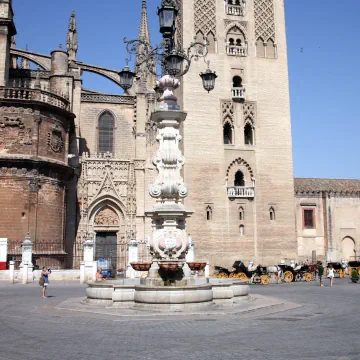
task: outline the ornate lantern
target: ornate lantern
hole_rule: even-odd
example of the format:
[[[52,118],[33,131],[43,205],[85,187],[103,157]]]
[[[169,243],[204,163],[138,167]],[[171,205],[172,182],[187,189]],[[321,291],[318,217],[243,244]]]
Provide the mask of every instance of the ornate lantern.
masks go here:
[[[119,73],[120,77],[120,86],[125,90],[127,90],[131,88],[133,84],[134,76],[135,78],[135,73],[133,73],[127,65],[126,65],[123,70]]]
[[[178,12],[178,10],[174,1],[175,0],[163,0],[161,8],[158,9],[158,13],[160,25],[160,31],[162,34],[164,38],[172,38],[174,34],[175,28],[175,23]]]
[[[202,79],[204,89],[209,92],[214,89],[215,85],[215,81],[217,77],[216,73],[212,71],[208,68],[204,73],[200,73],[200,76]]]
[[[175,77],[181,74],[181,69],[183,61],[185,57],[182,53],[175,50],[173,50],[170,54],[165,57],[165,60],[166,68],[170,76],[175,76]]]

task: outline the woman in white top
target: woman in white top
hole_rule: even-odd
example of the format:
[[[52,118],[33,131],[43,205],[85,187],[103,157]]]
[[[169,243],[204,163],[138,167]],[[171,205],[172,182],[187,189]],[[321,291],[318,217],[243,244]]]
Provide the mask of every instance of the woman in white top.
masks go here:
[[[331,263],[329,266],[329,270],[328,277],[330,280],[330,287],[333,287],[333,283],[335,275],[334,273],[334,269]]]

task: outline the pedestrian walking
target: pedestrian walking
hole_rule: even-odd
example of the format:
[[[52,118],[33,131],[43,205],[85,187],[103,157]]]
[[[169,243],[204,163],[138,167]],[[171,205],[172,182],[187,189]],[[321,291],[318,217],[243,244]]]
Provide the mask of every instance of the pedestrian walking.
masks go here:
[[[332,264],[330,264],[329,267],[329,272],[327,276],[330,280],[330,287],[333,287],[333,283],[335,275],[334,273],[334,269]]]
[[[317,268],[320,282],[320,286],[323,287],[324,285],[322,279],[324,272],[324,268],[321,261],[318,264]]]
[[[40,286],[42,286],[42,298],[46,298],[46,291],[49,284],[49,275],[51,272],[51,270],[50,269],[46,269],[45,265],[42,269],[41,276],[39,282]]]

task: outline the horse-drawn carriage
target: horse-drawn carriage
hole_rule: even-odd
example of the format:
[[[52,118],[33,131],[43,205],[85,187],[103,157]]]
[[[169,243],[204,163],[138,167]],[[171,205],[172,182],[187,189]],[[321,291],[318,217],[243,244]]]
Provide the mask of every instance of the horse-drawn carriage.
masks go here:
[[[310,282],[314,277],[310,268],[309,265],[305,265],[298,266],[294,268],[291,266],[283,264],[279,264],[281,265],[278,265],[281,269],[283,273],[283,279],[286,283],[290,283],[294,281],[300,281],[305,280],[306,282]]]
[[[250,270],[246,267],[242,261],[235,261],[233,265],[231,270],[227,268],[216,266],[214,267],[215,271],[212,277],[219,278],[235,278],[243,280],[247,280],[251,283],[257,284],[268,285],[270,282],[270,278],[265,267],[260,266],[262,265],[257,266],[254,270]]]
[[[329,271],[329,267],[331,264],[334,270],[334,273],[339,275],[340,278],[345,278],[347,273],[347,268],[346,264],[338,262],[330,262],[327,264],[326,275],[328,275]]]

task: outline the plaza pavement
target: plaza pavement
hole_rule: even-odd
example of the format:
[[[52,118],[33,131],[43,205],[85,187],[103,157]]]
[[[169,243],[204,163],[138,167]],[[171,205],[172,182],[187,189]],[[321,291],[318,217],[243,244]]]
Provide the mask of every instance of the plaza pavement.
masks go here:
[[[121,316],[121,310],[117,308],[117,314],[95,308],[90,313],[88,307],[81,308],[70,305],[78,302],[74,299],[84,297],[85,287],[77,283],[51,282],[47,299],[41,299],[41,288],[36,284],[23,285],[19,284],[12,285],[0,281],[0,360],[36,360],[40,359],[65,360],[95,360],[129,359],[160,360],[164,359],[191,360],[233,360],[237,359],[260,360],[360,360],[360,306],[360,284],[351,284],[348,279],[335,279],[335,287],[326,286],[320,289],[317,282],[284,284],[264,286],[250,286],[250,292],[263,303],[267,298],[280,306],[264,308],[257,311],[246,311],[233,314],[220,314],[168,316]],[[249,307],[249,303],[244,303],[244,308]]]

